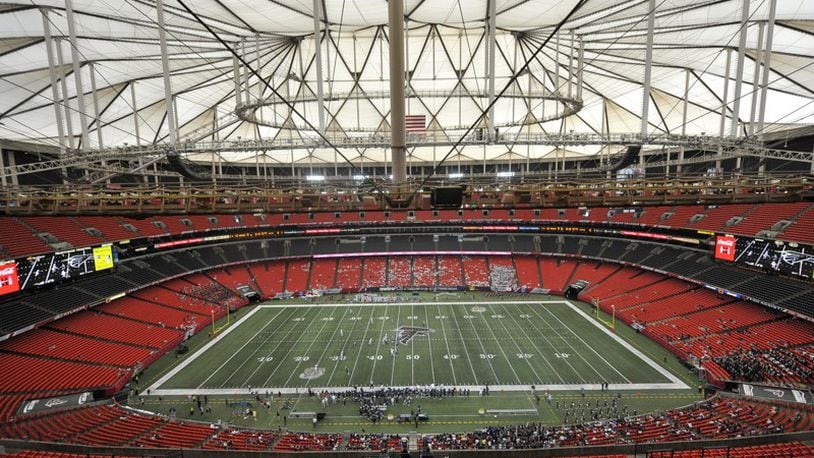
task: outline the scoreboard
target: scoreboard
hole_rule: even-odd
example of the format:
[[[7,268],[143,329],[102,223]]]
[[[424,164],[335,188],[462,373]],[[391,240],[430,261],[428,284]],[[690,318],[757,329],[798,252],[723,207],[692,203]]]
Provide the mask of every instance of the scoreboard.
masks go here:
[[[810,280],[814,279],[814,247],[795,243],[738,236],[727,236],[716,236],[715,255],[716,259],[733,262],[737,264],[746,265],[766,270],[805,278]]]
[[[68,251],[38,255],[0,263],[0,296],[22,290],[27,290],[41,286],[59,283],[97,272],[113,268],[115,261],[115,253],[110,244],[100,246],[83,248]]]

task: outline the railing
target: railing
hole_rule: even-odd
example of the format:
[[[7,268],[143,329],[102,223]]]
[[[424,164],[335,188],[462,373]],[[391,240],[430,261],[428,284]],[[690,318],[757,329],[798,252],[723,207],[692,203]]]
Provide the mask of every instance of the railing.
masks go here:
[[[430,197],[433,186],[456,184],[464,189],[463,207],[478,208],[613,206],[635,206],[691,203],[712,204],[735,202],[778,202],[799,200],[812,192],[813,176],[788,177],[740,175],[729,177],[707,177],[701,176],[656,180],[641,179],[620,181],[607,179],[560,181],[553,181],[542,175],[523,177],[498,178],[492,175],[469,177],[466,181],[445,179],[431,182],[421,190],[415,181],[396,189],[382,184],[381,191],[365,190],[361,182],[346,177],[316,182],[295,180],[242,186],[238,185],[222,186],[211,183],[151,186],[147,185],[75,185],[7,187],[0,189],[0,208],[7,214],[32,214],[165,213],[180,212],[203,213],[308,211],[341,211],[383,209],[390,208],[390,202],[415,194],[415,198],[407,205],[414,210],[431,208]]]

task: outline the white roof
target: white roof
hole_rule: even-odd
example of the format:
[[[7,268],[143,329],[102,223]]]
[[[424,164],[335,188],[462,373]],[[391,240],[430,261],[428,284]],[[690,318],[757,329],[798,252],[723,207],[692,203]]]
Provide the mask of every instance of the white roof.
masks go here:
[[[636,132],[640,131],[648,0],[591,0],[563,25],[558,45],[552,38],[511,90],[525,96],[498,101],[494,120],[503,132]],[[142,0],[74,0],[77,42],[90,125],[89,145],[97,146],[96,129],[101,125],[105,147],[136,143],[131,86],[135,84],[141,144],[166,140],[167,130],[155,3]],[[731,57],[728,111],[732,109],[742,0],[657,0],[649,122],[651,132],[718,134],[728,51]],[[408,100],[408,114],[423,114],[440,129],[471,125],[488,102],[485,28],[487,0],[405,0],[408,64],[414,96]],[[323,26],[327,25],[331,39],[322,41],[328,131],[361,132],[386,131],[389,123],[387,0],[320,0],[324,6]],[[0,13],[0,137],[55,144],[57,135],[41,10],[48,9],[52,36],[59,37],[66,75],[73,135],[79,138],[79,123],[64,0],[5,0]],[[316,120],[313,4],[312,0],[187,0],[187,4],[226,41],[240,49],[253,67],[311,120]],[[181,135],[210,128],[215,117],[228,119],[235,106],[232,55],[174,0],[165,1],[172,88],[176,101]],[[778,1],[766,114],[767,132],[811,123],[814,116],[814,1]],[[576,0],[497,0],[496,87],[499,91],[575,5]],[[561,93],[566,93],[572,34],[584,43],[583,110],[565,119],[525,125],[559,109],[551,101],[542,106],[540,95],[553,90],[558,68]],[[263,108],[259,116],[277,128],[237,122],[219,131],[219,139],[289,136],[305,125],[278,101]],[[768,20],[770,0],[752,0],[749,9],[740,120],[749,122],[759,33]],[[535,159],[553,153],[550,146],[497,146],[465,148],[449,160]],[[332,150],[268,152],[267,163],[297,161],[334,162]],[[101,121],[95,123],[90,92],[90,66],[93,61]],[[415,148],[410,161],[432,161],[447,149]],[[355,160],[381,160],[385,152],[353,149],[346,152]],[[271,92],[250,75],[250,101],[269,97]],[[596,155],[598,147],[572,147],[567,155]],[[255,153],[231,153],[225,159],[254,163]],[[689,75],[687,123],[682,122],[685,76]]]

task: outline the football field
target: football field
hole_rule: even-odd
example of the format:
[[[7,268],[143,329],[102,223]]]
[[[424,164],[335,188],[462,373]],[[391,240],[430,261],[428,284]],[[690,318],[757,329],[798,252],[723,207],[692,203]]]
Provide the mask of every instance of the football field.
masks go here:
[[[601,383],[608,383],[611,389],[661,390],[688,388],[678,378],[566,300],[546,301],[503,301],[309,304],[266,304],[257,306],[155,382],[150,388],[154,395],[203,394],[243,394],[253,391],[269,391],[287,394],[301,393],[309,388],[338,390],[371,385],[404,386],[431,385],[459,386],[477,390],[484,386],[505,391],[527,391],[531,385],[552,390],[599,389]]]

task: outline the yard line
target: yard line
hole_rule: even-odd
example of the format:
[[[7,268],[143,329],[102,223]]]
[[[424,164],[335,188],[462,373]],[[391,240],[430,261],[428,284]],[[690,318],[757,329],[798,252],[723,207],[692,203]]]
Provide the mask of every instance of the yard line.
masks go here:
[[[514,338],[509,330],[504,323],[502,319],[496,319],[500,324],[510,339],[517,349],[519,353],[524,353],[524,352]],[[531,363],[529,358],[524,358],[525,360],[537,379],[535,384],[542,384],[543,382],[537,371]],[[505,312],[507,316],[511,316],[514,321],[513,314],[506,310]],[[515,321],[519,327],[521,326]]]
[[[202,382],[196,388],[200,388],[214,376],[218,372],[235,357],[238,353],[250,343],[262,332],[286,309],[281,309],[280,311],[249,339],[239,348]]]
[[[362,353],[362,349],[366,338],[367,338],[367,333],[372,322],[372,317],[373,311],[371,311],[370,319],[367,322],[363,336],[360,340],[360,344],[359,349],[355,358],[353,367],[351,370],[349,380],[349,387],[351,384],[355,371],[359,359]],[[361,306],[360,311],[361,313]]]
[[[475,335],[476,339],[479,343],[482,351],[481,355],[485,355],[488,353],[483,344],[480,338],[479,334],[474,325],[473,320],[469,320],[472,327],[473,332]],[[486,357],[484,358],[491,370],[495,378],[494,384],[501,384],[498,376],[492,364],[490,359]]]
[[[599,372],[591,362],[590,362],[566,339],[557,331],[555,327],[549,325],[552,332],[554,332],[557,336],[560,339],[567,345],[576,356],[580,359],[592,370],[600,377],[599,382],[601,382],[605,379],[605,375]],[[548,308],[544,308],[546,312],[559,321],[557,317],[548,309]],[[560,324],[565,325],[560,320]]]
[[[518,384],[522,384],[522,381],[519,376],[504,350],[500,342],[491,326],[485,317],[485,313],[480,313],[481,318],[483,319],[484,323],[489,330],[493,337],[498,348],[499,348],[516,379]],[[489,307],[490,311],[492,308],[490,305]],[[473,328],[474,330],[474,323]]]
[[[348,333],[347,337],[341,347],[341,354],[344,354],[344,351],[350,341],[352,333],[356,326],[357,322],[361,320],[361,315],[363,308],[360,307],[356,316],[356,320],[352,320],[353,322],[352,326]],[[327,383],[327,385],[331,386],[330,382],[332,381],[336,370],[340,364],[344,362],[338,359],[336,364],[333,369]],[[348,382],[349,385],[349,379]]]
[[[597,356],[609,367],[615,372],[623,378],[627,383],[632,383],[629,379],[611,364],[599,353],[592,347],[585,342],[581,337],[549,310],[547,309],[548,313],[552,315],[558,321],[567,328],[570,333],[572,334],[586,346],[592,352]]]
[[[391,371],[391,375],[390,386],[393,386],[395,384],[394,379],[396,363],[397,356],[391,356],[392,364]],[[400,325],[400,313],[401,307],[397,307],[397,314],[396,325],[397,329]],[[397,348],[398,330],[396,329],[393,342],[393,348]]]
[[[304,361],[299,361],[293,369],[290,374],[288,378],[285,382],[283,386],[289,386],[291,379],[298,371],[298,369],[303,362]],[[313,338],[310,342],[303,355],[308,355],[317,339]],[[333,320],[324,320],[324,321],[318,333],[317,332],[317,337],[322,334],[326,325]],[[334,317],[333,316],[337,309],[336,307],[331,309],[330,317]],[[295,345],[296,347],[299,343],[299,339]],[[309,363],[306,367],[310,367],[310,359]],[[348,310],[346,308],[345,312]]]
[[[282,319],[273,332],[269,333],[265,340],[256,347],[248,357],[244,359],[238,367],[232,371],[226,379],[222,381],[218,387],[221,388],[225,386],[238,372],[241,369],[250,361],[254,361],[254,355],[264,347],[268,343],[271,338],[275,336],[276,332],[279,331],[286,322],[286,320]],[[251,374],[249,375],[241,386],[246,386],[251,378],[264,364],[259,363]],[[266,356],[271,356],[271,352],[270,354]]]
[[[376,347],[375,354],[378,355],[383,333],[384,333],[384,329],[388,319],[381,319],[382,323],[379,334],[378,339],[376,343]],[[374,383],[373,378],[374,376],[377,359],[374,357],[370,375],[370,383]],[[383,317],[388,318],[387,311],[388,313],[388,306],[386,303],[385,307],[385,311]]]
[[[541,356],[546,364],[551,368],[553,374],[557,376],[561,383],[566,383],[562,377],[545,356],[545,353],[541,351],[535,342],[528,334],[526,331],[513,315],[510,315],[517,326],[517,328],[521,330],[527,339]],[[504,305],[505,312],[509,315],[508,308]],[[519,311],[519,305],[518,308]]]
[[[278,370],[283,366],[288,367],[286,363],[286,359],[295,347],[296,348],[299,342],[302,338],[308,331],[314,322],[312,320],[305,329],[300,334],[295,342],[286,352],[281,358],[279,362],[274,369],[260,386],[265,387]],[[319,316],[319,313],[316,314]]]
[[[466,345],[466,342],[463,336],[461,328],[458,322],[457,317],[454,310],[454,305],[452,306],[447,306],[456,323],[456,327],[458,330],[462,345],[463,345],[465,354],[469,363],[470,368],[472,372],[474,384],[479,385],[476,373],[469,354],[469,351]],[[440,305],[438,305],[440,313]]]
[[[587,382],[581,372],[576,369],[565,357],[563,360],[572,370],[580,380],[583,383]],[[532,304],[531,309],[546,326],[550,329],[556,333],[553,327],[543,316],[539,314],[535,307]],[[552,348],[557,353],[557,348],[549,340],[544,333],[541,334],[543,338]],[[576,350],[568,344],[565,340],[560,337],[560,339],[567,344],[572,351],[576,353]],[[540,302],[538,306],[542,305]]]
[[[415,385],[414,363],[413,356],[414,354],[415,356],[414,346],[415,338],[411,338],[410,340],[411,348],[411,357],[410,361],[411,369],[411,385]],[[416,316],[414,312],[414,305],[411,304],[411,316]]]
[[[445,328],[443,322],[445,320],[439,320],[442,330],[443,337],[447,351],[447,355],[450,366],[453,379],[453,384],[456,385],[458,384],[454,369],[453,360],[451,356],[450,358],[451,351],[449,346],[449,342],[446,335]],[[438,305],[439,317],[442,313],[441,312],[440,305]],[[474,370],[473,373],[474,376]]]
[[[343,320],[347,314],[349,308],[345,308],[345,309],[337,324],[333,332],[329,341],[325,346],[319,358],[315,363],[316,367],[321,362],[329,348],[331,348],[333,343],[334,338],[341,325]],[[309,386],[311,380],[306,380],[305,386]],[[316,342],[316,338],[311,343]],[[335,307],[334,311],[337,309]]]
[[[433,383],[438,383],[435,376],[434,367],[432,346],[431,342],[432,340],[430,335],[429,326],[429,320],[427,310],[428,307],[424,306],[423,307],[425,314],[425,325],[427,328],[427,339],[429,347],[429,356]]]

